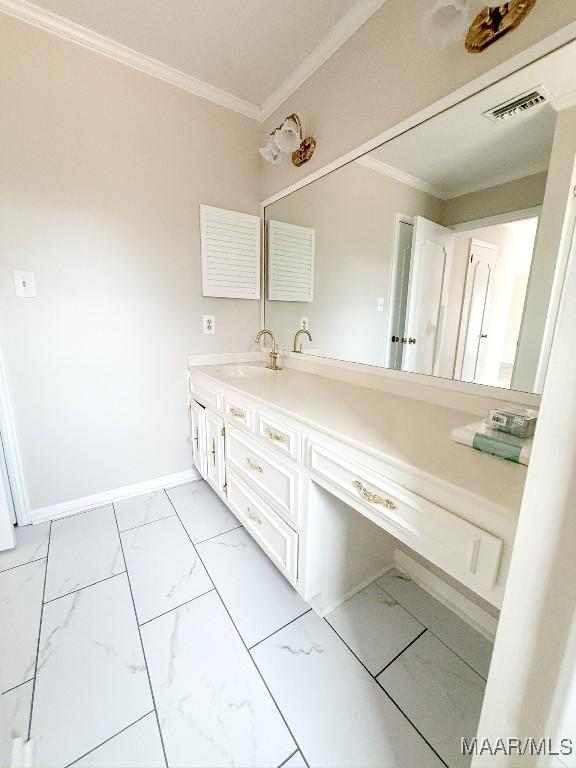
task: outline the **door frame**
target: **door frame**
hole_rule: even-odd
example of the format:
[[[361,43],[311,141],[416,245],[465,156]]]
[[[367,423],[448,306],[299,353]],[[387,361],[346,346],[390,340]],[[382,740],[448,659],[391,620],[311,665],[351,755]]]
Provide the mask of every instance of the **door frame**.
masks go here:
[[[13,501],[16,518],[16,522],[20,525],[31,524],[30,505],[28,497],[15,425],[14,417],[2,351],[0,347],[0,431],[6,466],[9,488]]]

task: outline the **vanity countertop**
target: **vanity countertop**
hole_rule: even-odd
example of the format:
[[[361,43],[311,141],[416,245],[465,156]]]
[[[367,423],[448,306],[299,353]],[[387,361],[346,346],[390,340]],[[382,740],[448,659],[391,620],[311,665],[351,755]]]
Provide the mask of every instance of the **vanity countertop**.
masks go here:
[[[226,388],[234,390],[284,413],[290,417],[359,448],[381,457],[408,472],[414,471],[470,494],[497,507],[499,512],[514,520],[519,511],[527,467],[482,453],[472,448],[455,443],[450,436],[452,429],[479,420],[477,415],[398,395],[287,368],[278,372],[267,371],[262,376],[230,378],[220,365],[190,367],[191,375],[200,374],[217,381]]]

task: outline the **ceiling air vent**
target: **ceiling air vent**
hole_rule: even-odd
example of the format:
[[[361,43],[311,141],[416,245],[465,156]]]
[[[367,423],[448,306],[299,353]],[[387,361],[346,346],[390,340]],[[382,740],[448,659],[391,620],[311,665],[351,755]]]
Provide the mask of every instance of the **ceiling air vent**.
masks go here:
[[[505,121],[522,114],[536,106],[545,103],[549,100],[549,94],[541,87],[539,87],[516,97],[502,104],[488,110],[484,114],[493,121]]]

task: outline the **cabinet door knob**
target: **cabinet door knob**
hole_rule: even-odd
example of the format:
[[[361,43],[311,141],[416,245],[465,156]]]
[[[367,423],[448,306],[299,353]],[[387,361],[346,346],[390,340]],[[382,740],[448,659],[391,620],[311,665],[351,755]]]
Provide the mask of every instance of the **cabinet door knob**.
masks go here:
[[[247,509],[248,515],[250,520],[257,522],[257,524],[262,525],[262,521],[260,517],[256,514],[254,513],[250,507],[247,507]]]

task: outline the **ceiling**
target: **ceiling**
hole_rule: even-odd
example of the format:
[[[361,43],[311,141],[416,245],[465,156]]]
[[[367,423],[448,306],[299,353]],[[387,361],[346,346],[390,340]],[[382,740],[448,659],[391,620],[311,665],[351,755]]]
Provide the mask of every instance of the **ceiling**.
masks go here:
[[[66,22],[73,22],[64,35],[81,42],[83,32],[73,27],[78,25],[175,70],[207,87],[202,94],[210,98],[210,87],[232,96],[229,105],[259,118],[263,105],[269,113],[309,76],[383,4],[383,0],[36,0],[31,9],[37,8],[41,27],[59,26],[66,31]],[[30,4],[22,2],[20,12],[13,11],[20,4],[18,0],[7,5],[6,11],[22,17]],[[67,21],[52,18],[49,14],[55,14]]]
[[[539,105],[518,116],[502,122],[493,122],[483,112],[531,89],[542,86],[549,92],[551,104],[574,90],[574,72],[576,68],[576,43],[571,43],[479,93],[369,153],[369,162],[376,160],[372,167],[386,172],[386,165],[414,178],[414,184],[444,199],[450,198],[543,171],[548,167],[557,112],[550,103]]]

